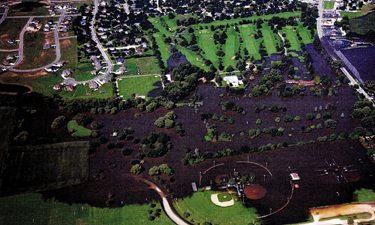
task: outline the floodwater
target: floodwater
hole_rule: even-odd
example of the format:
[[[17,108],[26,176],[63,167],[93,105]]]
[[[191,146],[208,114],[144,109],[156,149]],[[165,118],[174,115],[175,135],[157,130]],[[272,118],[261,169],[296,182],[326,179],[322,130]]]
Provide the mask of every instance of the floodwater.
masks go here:
[[[363,81],[374,80],[375,80],[375,76],[374,72],[375,68],[375,47],[368,47],[366,48],[359,48],[347,50],[343,50],[341,51],[346,57],[356,68],[360,74],[360,78],[361,77]]]
[[[0,92],[4,92],[19,93],[26,93],[30,91],[30,88],[26,87],[27,86],[20,85],[6,84],[0,83]]]
[[[167,67],[170,68],[174,67],[178,67],[182,64],[187,63],[189,63],[186,57],[181,53],[177,53],[177,55],[173,55],[168,58],[167,63]]]

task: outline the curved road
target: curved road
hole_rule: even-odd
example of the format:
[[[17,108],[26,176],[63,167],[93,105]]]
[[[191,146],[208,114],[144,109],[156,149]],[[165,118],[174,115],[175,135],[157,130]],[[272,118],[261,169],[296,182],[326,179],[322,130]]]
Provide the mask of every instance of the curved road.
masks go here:
[[[9,8],[6,6],[0,6],[1,7],[5,8],[5,10],[3,14],[1,19],[0,20],[0,24],[3,22],[7,15]]]

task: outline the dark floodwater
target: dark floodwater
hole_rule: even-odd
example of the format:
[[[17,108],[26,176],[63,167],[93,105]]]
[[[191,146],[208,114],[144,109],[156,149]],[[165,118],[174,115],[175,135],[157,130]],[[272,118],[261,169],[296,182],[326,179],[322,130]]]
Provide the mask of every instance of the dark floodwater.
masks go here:
[[[361,77],[363,81],[371,80],[375,80],[375,75],[373,72],[375,68],[375,47],[369,47],[367,48],[360,48],[347,50],[343,50],[342,52],[347,58],[356,68],[360,74],[360,78]]]
[[[25,86],[20,85],[4,84],[0,83],[0,92],[10,92],[25,93],[30,91],[30,88],[29,88]]]
[[[189,63],[189,62],[186,58],[182,53],[178,53],[178,55],[176,56],[173,55],[167,60],[167,64],[168,68],[174,67],[178,67],[182,64],[185,63]]]

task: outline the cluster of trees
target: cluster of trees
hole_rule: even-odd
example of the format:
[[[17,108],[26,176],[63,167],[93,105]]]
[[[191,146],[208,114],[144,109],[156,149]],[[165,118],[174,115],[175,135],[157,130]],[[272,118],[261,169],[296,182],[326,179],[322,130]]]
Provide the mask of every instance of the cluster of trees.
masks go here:
[[[224,111],[231,110],[229,111],[234,111],[240,113],[242,113],[244,111],[243,108],[232,101],[228,101],[224,102],[220,100],[218,104],[219,104],[219,105],[222,109]]]
[[[353,118],[357,118],[361,119],[361,123],[363,127],[367,128],[368,130],[373,132],[374,130],[373,128],[375,124],[374,122],[375,116],[375,108],[371,102],[366,99],[362,99],[364,100],[360,100],[355,103],[353,111],[351,115]]]
[[[157,176],[163,173],[169,176],[171,176],[173,173],[172,167],[171,169],[167,164],[163,164],[159,166],[152,166],[154,167],[150,168],[149,173],[150,176]]]
[[[152,157],[154,158],[159,157],[165,154],[172,149],[172,144],[168,141],[168,137],[165,133],[161,132],[157,133],[151,133],[148,138],[142,138],[141,142],[143,149],[143,153],[148,157]]]
[[[283,133],[285,129],[281,127],[278,128],[274,127],[269,127],[267,128],[262,129],[264,130],[258,129],[250,129],[249,131],[249,135],[251,139],[253,139],[261,135],[262,133],[267,134],[271,134],[272,137],[279,136],[283,136]]]
[[[170,112],[169,112],[163,117],[159,117],[154,123],[154,125],[160,128],[165,127],[168,129],[173,128],[175,124],[174,119],[177,118],[176,113],[175,115],[173,111]]]

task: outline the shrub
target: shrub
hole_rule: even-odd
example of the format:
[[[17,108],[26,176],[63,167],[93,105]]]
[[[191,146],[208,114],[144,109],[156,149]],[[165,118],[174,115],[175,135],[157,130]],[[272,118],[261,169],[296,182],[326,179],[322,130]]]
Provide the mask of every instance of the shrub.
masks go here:
[[[276,117],[275,120],[276,123],[279,123],[281,121],[280,117]]]
[[[226,117],[224,115],[220,117],[220,120],[221,122],[225,122],[226,121]]]
[[[293,119],[290,115],[285,115],[283,119],[285,123],[286,122],[290,122],[294,120]]]
[[[125,156],[131,155],[132,151],[131,149],[127,148],[126,148],[122,150],[122,154]]]
[[[316,115],[316,119],[321,119],[321,114],[319,113]]]
[[[151,169],[150,167],[149,174],[151,176],[155,176],[160,174],[160,170],[159,167],[155,166],[154,165]]]
[[[309,127],[305,129],[306,134],[307,133],[310,133],[312,131],[311,128],[310,129]]]
[[[142,167],[141,165],[137,164],[133,166],[132,167],[130,171],[131,173],[136,174],[137,174],[137,175],[141,173],[143,168]]]
[[[322,129],[322,125],[320,124],[319,124],[315,127],[318,129]]]
[[[330,137],[330,141],[332,141],[336,140],[336,135],[335,134],[331,134]]]
[[[347,139],[349,135],[348,136],[348,132],[344,131],[346,132],[342,132],[339,136],[338,139],[343,140]]]
[[[313,120],[314,119],[314,115],[311,113],[307,113],[305,117],[307,121],[308,120]]]
[[[324,123],[327,129],[328,128],[335,129],[337,126],[337,122],[335,120],[329,119],[324,122]]]
[[[230,118],[228,121],[229,124],[234,124],[234,119]]]
[[[323,115],[323,119],[328,120],[326,119],[331,119],[332,117],[331,113],[327,112],[326,111]]]
[[[212,117],[213,120],[218,120],[219,118],[217,114],[215,113]]]
[[[293,119],[296,121],[300,121],[301,120],[300,116],[297,116]]]
[[[261,119],[258,118],[256,121],[256,124],[259,125],[262,123]]]

